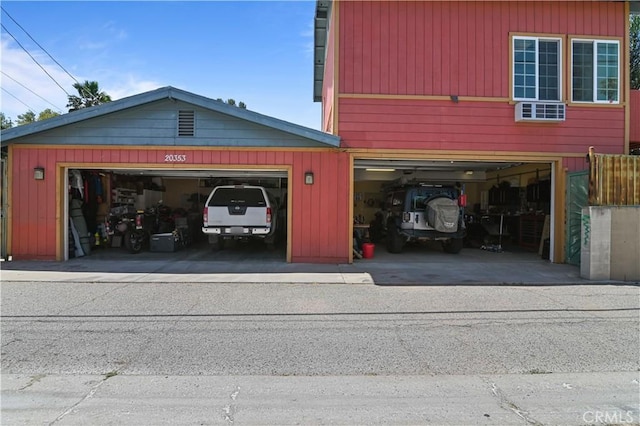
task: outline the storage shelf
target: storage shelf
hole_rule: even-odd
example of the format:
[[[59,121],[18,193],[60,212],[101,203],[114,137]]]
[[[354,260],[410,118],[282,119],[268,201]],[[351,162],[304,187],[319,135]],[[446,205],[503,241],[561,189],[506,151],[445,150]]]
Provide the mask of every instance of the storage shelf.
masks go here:
[[[133,189],[121,188],[116,188],[112,190],[112,203],[123,204],[134,205],[136,201],[137,197],[137,191]]]
[[[545,215],[522,215],[520,218],[520,232],[519,245],[522,247],[537,250],[540,244],[541,237],[545,219]]]

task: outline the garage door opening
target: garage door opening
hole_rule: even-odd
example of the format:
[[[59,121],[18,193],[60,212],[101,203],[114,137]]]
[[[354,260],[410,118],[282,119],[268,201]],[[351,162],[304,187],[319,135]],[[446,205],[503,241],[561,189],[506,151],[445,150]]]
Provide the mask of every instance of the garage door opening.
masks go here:
[[[62,229],[64,259],[83,258],[112,260],[211,261],[243,261],[284,262],[289,259],[288,228],[288,170],[238,168],[202,170],[148,169],[107,169],[67,168],[63,172],[68,178],[68,187],[64,190],[64,222],[68,225]],[[229,239],[223,250],[214,250],[208,238],[202,231],[205,202],[214,188],[222,185],[243,186],[251,185],[264,188],[272,205],[270,218],[273,234],[272,244],[265,244],[263,240],[239,236]]]
[[[472,256],[481,252],[510,253],[523,258],[553,259],[553,168],[551,163],[539,162],[496,162],[423,160],[369,158],[354,160],[353,205],[354,248],[353,255],[356,259],[363,254],[363,244],[374,243],[376,261],[403,262],[425,262],[438,259],[451,262],[458,255]],[[448,220],[452,230],[442,229],[437,233],[437,199],[444,199],[451,216]],[[507,256],[492,256],[487,259],[502,261]],[[462,241],[455,240],[461,236],[458,226],[465,228]]]

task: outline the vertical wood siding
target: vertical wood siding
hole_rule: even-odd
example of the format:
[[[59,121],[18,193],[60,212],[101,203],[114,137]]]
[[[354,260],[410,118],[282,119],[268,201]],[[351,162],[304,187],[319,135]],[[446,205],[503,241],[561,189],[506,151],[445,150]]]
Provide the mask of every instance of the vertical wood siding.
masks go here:
[[[345,96],[339,99],[339,131],[343,146],[351,148],[512,151],[562,153],[585,152],[591,144],[603,153],[622,154],[624,149],[625,107],[567,106],[566,121],[558,123],[515,122],[515,106],[509,103],[509,32],[593,36],[624,37],[625,7],[624,2],[586,1],[422,1],[418,2],[384,1],[340,1],[340,25],[339,92]],[[447,100],[406,98],[400,96],[445,96]],[[447,99],[452,95],[475,98],[471,102],[463,99],[456,103]],[[567,60],[563,65],[563,85],[567,91]],[[375,98],[376,95],[394,95],[394,98]],[[566,41],[562,46],[565,57],[568,50]]]
[[[344,189],[349,187],[348,154],[334,151],[321,151],[209,150],[193,150],[181,149],[191,161],[171,167],[175,169],[188,169],[190,164],[208,165],[212,169],[225,165],[292,166],[291,178],[292,198],[291,214],[292,234],[291,258],[292,262],[347,263],[349,256],[348,192]],[[29,148],[15,146],[12,154],[13,172],[9,182],[12,193],[12,205],[9,206],[12,230],[11,253],[15,259],[56,260],[56,232],[62,225],[57,219],[55,171],[59,163],[74,163],[85,168],[101,169],[101,164],[129,166],[145,164],[150,167],[164,167],[164,154],[175,153],[175,149],[159,149],[137,150],[133,149]],[[38,166],[45,167],[45,181],[34,181],[33,169]],[[305,171],[313,171],[315,178],[314,185],[304,185],[304,175]]]
[[[594,35],[624,37],[624,3],[597,1],[466,1],[418,1],[340,1],[340,93],[464,96],[485,97],[507,97],[509,93],[508,80],[509,32],[553,34]]]
[[[568,173],[587,170],[589,168],[589,164],[586,158],[586,152],[584,157],[579,157],[563,158],[563,167],[566,168]]]
[[[461,102],[396,99],[358,99],[344,98],[339,101],[341,146],[352,148],[456,150],[474,150],[567,153],[586,152],[591,144],[600,152],[621,154],[624,148],[624,109],[618,108],[568,107],[567,121],[559,123],[514,123],[514,106],[507,103],[485,102]]]
[[[589,205],[602,206],[631,205],[640,205],[640,156],[628,155],[616,155],[592,154],[589,158]]]

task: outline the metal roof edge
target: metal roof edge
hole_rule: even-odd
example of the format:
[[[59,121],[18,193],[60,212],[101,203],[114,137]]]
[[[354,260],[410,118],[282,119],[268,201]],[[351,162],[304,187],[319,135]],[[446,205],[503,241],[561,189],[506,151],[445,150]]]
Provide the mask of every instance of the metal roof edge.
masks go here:
[[[234,106],[196,94],[175,88],[171,88],[173,92],[178,96],[172,96],[182,101],[189,103],[211,110],[278,130],[295,135],[333,146],[338,147],[340,143],[340,137],[314,129],[269,116],[253,111]]]
[[[170,86],[167,86],[147,92],[145,92],[95,106],[81,109],[76,111],[66,113],[52,118],[23,125],[16,126],[9,129],[2,130],[1,135],[1,140],[3,144],[8,140],[15,139],[59,127],[75,123],[126,109],[165,98],[169,92]]]
[[[314,70],[313,93],[313,98],[314,102],[322,102],[322,89],[324,82],[324,75],[328,32],[331,16],[332,0],[316,0],[316,7],[314,21]]]
[[[8,141],[33,134],[131,108],[164,99],[174,99],[199,106],[204,108],[295,135],[335,147],[339,146],[340,138],[334,135],[244,109],[170,86],[166,86],[151,91],[145,92],[96,106],[82,109],[44,120],[3,130],[0,134],[0,144],[4,146]]]

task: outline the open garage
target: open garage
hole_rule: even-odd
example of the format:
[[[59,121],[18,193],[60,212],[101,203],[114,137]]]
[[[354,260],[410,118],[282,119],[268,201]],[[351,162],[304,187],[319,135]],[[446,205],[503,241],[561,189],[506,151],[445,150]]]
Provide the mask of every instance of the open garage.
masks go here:
[[[145,244],[145,252],[171,259],[184,256],[192,246],[205,260],[225,255],[208,250],[206,241],[201,241],[204,202],[214,188],[223,185],[254,185],[264,188],[273,204],[270,216],[277,223],[280,241],[273,251],[265,250],[264,244],[235,244],[236,248],[247,248],[237,259],[245,260],[270,258],[289,262],[344,263],[349,261],[349,214],[348,191],[336,189],[349,187],[349,155],[339,149],[339,137],[232,106],[171,87],[167,87],[47,120],[3,131],[3,145],[7,150],[9,176],[7,251],[15,260],[62,260],[85,255],[129,255],[130,249],[125,238],[127,222],[135,221],[138,211],[147,212],[155,224]],[[152,249],[152,235],[177,234],[160,243]],[[102,226],[111,214],[116,216],[106,229]],[[78,233],[76,219],[85,224]],[[330,232],[324,227],[318,224],[330,224]]]
[[[287,260],[288,186],[288,170],[235,168],[198,170],[194,169],[175,170],[171,169],[67,169],[70,190],[65,192],[68,200],[63,203],[67,207],[64,223],[70,223],[63,231],[66,248],[65,259],[90,255],[106,259],[136,255],[143,251],[156,253],[155,258],[175,259],[176,257],[207,260],[233,256],[245,258],[257,257],[281,261]],[[249,238],[236,238],[233,244],[226,245],[228,253],[214,255],[202,230],[204,205],[213,188],[224,185],[241,186],[256,186],[265,188],[273,204],[273,221],[275,245],[268,248]],[[138,244],[131,244],[131,233],[138,236]]]
[[[403,158],[398,155],[378,155],[367,153],[353,156],[353,179],[354,257],[367,256],[362,249],[369,242],[375,244],[375,256],[380,261],[428,261],[440,258],[439,253],[466,253],[479,250],[497,253],[510,252],[523,257],[553,259],[555,207],[553,161],[542,159],[505,159],[477,161],[462,157],[427,159],[417,155],[413,158]],[[409,192],[408,188],[426,188],[420,192],[428,198],[450,188],[459,213],[460,224],[465,230],[457,234],[462,238],[460,251],[447,247],[447,236],[439,233],[436,238],[413,238],[412,230],[403,232],[404,243],[393,248],[393,238],[390,234],[394,214],[398,222],[413,222],[411,230],[419,225],[421,212],[427,222],[428,206],[413,205],[408,197],[404,206],[397,206]],[[501,260],[501,255],[487,258]]]

